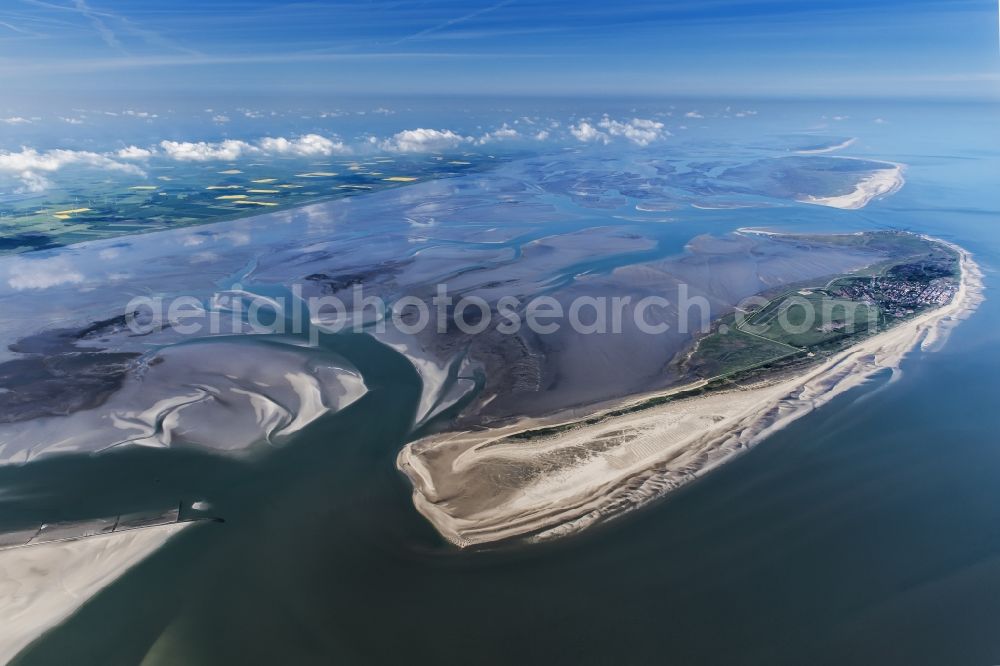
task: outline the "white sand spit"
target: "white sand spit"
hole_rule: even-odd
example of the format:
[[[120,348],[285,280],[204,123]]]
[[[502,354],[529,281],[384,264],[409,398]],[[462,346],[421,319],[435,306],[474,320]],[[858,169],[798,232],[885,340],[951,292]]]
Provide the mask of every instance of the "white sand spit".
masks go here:
[[[46,631],[66,619],[94,595],[109,585],[191,523],[175,523],[74,540],[54,542],[0,551],[0,628],[0,663],[7,663]]]
[[[896,164],[889,168],[876,170],[866,177],[859,181],[853,191],[842,195],[823,197],[809,196],[804,197],[798,200],[805,203],[851,210],[862,209],[875,199],[889,196],[900,190],[905,183],[903,172],[903,165]]]

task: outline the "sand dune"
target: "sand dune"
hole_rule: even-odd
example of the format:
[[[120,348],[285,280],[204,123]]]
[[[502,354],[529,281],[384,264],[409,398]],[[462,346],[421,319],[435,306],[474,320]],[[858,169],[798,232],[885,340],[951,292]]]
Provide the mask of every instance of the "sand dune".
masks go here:
[[[769,435],[885,369],[897,369],[904,356],[916,347],[940,344],[943,335],[982,301],[982,273],[970,255],[959,247],[952,246],[961,256],[962,283],[952,302],[866,340],[793,377],[761,382],[755,386],[683,399],[621,416],[607,416],[611,406],[591,414],[525,420],[501,429],[438,435],[409,444],[400,453],[396,463],[414,484],[413,503],[446,539],[462,547],[512,538],[545,539],[572,533],[630,510],[704,474],[765,439]],[[618,409],[669,392],[636,397],[612,407]],[[524,432],[559,425],[551,433],[526,439]]]

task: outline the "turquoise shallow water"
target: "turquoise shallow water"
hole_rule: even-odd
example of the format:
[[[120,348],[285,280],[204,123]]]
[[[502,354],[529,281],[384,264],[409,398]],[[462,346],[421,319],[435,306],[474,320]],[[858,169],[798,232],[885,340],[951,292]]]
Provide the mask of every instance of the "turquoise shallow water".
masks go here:
[[[894,383],[881,377],[779,432],[746,456],[644,510],[578,537],[544,546],[461,553],[445,545],[411,507],[408,484],[393,468],[419,397],[419,378],[403,358],[361,335],[330,338],[330,350],[350,359],[365,376],[371,392],[345,411],[316,422],[290,445],[257,462],[241,462],[182,451],[132,450],[93,459],[53,459],[2,472],[8,485],[62,488],[52,507],[74,496],[81,514],[169,498],[210,496],[226,523],[197,526],[138,566],[20,656],[26,664],[242,663],[721,664],[984,664],[1000,662],[1000,527],[1000,416],[998,396],[1000,301],[993,297],[996,267],[1000,265],[1000,208],[992,185],[1000,171],[1000,158],[988,108],[900,109],[893,126],[870,150],[910,164],[906,189],[860,213],[796,209],[749,213],[716,211],[663,233],[676,243],[697,224],[718,232],[752,223],[791,229],[909,227],[953,240],[972,250],[987,271],[987,300],[939,352],[912,354]]]

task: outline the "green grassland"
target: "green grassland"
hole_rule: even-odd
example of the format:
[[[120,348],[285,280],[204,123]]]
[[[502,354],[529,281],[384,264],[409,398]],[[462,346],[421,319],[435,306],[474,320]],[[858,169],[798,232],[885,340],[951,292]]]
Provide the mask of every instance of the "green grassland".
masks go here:
[[[755,332],[758,336],[786,345],[803,349],[822,347],[851,336],[868,332],[875,333],[884,320],[876,306],[833,296],[828,291],[813,291],[804,290],[771,301],[765,312],[757,311],[741,325],[740,330]]]
[[[888,310],[897,305],[891,298],[882,303],[870,299],[856,300],[842,297],[842,292],[888,282],[919,289],[933,283],[957,283],[959,276],[958,256],[950,248],[912,234],[897,232],[876,232],[862,235],[800,238],[811,243],[848,244],[877,248],[887,258],[851,275],[834,276],[816,285],[794,285],[774,295],[763,305],[751,310],[732,313],[715,322],[712,332],[698,340],[695,349],[678,365],[686,380],[705,380],[684,390],[656,396],[578,421],[533,429],[514,434],[502,440],[526,441],[554,435],[683,399],[753,383],[778,372],[793,370],[818,361],[902,320],[900,316],[889,316]],[[815,322],[810,320],[809,310],[820,314]]]
[[[700,340],[696,349],[683,364],[683,370],[695,377],[717,379],[763,371],[779,362],[812,360],[824,357],[920,312],[931,305],[906,300],[934,285],[958,284],[958,256],[951,248],[916,235],[902,232],[878,232],[821,237],[826,245],[861,247],[877,251],[886,258],[852,274],[833,277],[816,285],[796,285],[775,295],[765,304],[749,311],[739,311],[720,320],[711,333]],[[815,243],[817,236],[789,236],[786,240]]]
[[[735,315],[730,315],[722,319],[716,331],[700,340],[696,350],[687,361],[685,370],[704,378],[730,375],[741,370],[756,368],[787,356],[800,355],[801,351],[779,341],[769,339],[740,330],[737,326]]]
[[[144,167],[145,177],[124,173],[106,173],[90,169],[66,170],[57,185],[42,192],[22,192],[14,182],[0,181],[0,255],[64,246],[80,242],[217,222],[320,202],[488,169],[498,163],[494,157],[462,154],[462,161],[447,160],[438,156],[420,157],[402,156],[371,158],[363,161],[339,160],[324,163],[276,159],[246,164],[212,162],[172,164],[155,161]]]

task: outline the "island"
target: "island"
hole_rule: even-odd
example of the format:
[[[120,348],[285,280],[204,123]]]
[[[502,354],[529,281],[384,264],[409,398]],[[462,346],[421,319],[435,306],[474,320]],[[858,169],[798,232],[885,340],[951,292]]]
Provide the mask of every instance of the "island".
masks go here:
[[[762,295],[754,309],[734,310],[714,320],[711,332],[697,338],[675,364],[685,381],[667,389],[596,404],[582,414],[577,408],[492,427],[480,426],[430,435],[408,445],[398,454],[397,465],[413,485],[413,503],[445,539],[462,548],[513,540],[539,541],[572,534],[640,507],[704,475],[764,440],[768,435],[884,371],[897,369],[903,357],[914,348],[932,349],[950,329],[982,300],[982,273],[968,251],[945,241],[896,231],[820,236],[783,236],[747,229],[742,234],[764,234],[779,241],[872,252],[881,258],[859,270],[788,285]],[[810,312],[827,313],[813,321]]]

